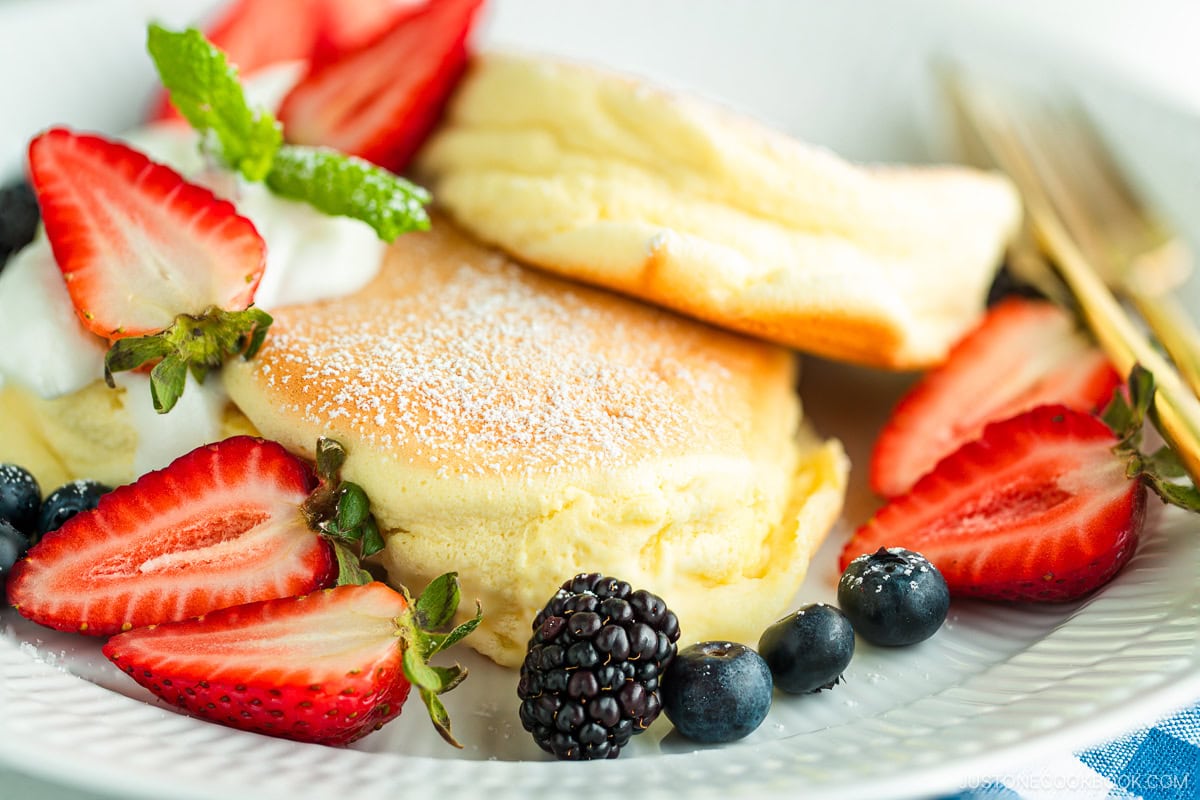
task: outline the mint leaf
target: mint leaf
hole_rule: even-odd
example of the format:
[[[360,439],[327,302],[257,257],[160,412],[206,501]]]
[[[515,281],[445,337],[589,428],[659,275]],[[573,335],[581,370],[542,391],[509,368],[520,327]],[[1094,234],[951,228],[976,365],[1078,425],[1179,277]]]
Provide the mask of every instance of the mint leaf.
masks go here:
[[[284,145],[281,126],[269,112],[249,108],[236,70],[223,53],[195,29],[175,33],[153,23],[148,29],[147,48],[176,108],[203,137],[204,147],[224,164],[252,182],[264,181],[271,190],[282,197],[305,202],[326,214],[359,219],[372,227],[381,239],[389,243],[405,232],[428,229],[430,222],[424,207],[432,199],[426,190],[369,162],[331,149]],[[248,352],[252,355],[257,343],[252,342]]]
[[[282,142],[282,127],[269,112],[251,109],[246,101],[236,68],[229,63],[224,54],[195,29],[176,33],[154,23],[148,27],[147,48],[173,104],[191,125],[205,137],[205,145],[219,160],[251,181],[261,181],[270,171],[275,155]]]
[[[429,229],[430,221],[424,206],[432,199],[426,190],[390,172],[361,159],[326,148],[284,145],[276,154],[266,180],[267,186],[278,195],[308,203],[324,213],[358,219],[370,225],[381,239],[390,243],[403,233]]]

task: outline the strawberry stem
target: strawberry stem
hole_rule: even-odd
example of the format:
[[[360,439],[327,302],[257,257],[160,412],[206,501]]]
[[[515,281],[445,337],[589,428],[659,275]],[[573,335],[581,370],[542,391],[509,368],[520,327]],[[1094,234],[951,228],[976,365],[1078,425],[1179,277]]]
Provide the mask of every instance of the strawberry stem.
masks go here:
[[[446,627],[456,613],[460,595],[457,573],[447,573],[433,580],[422,594],[397,621],[406,648],[403,659],[404,675],[416,689],[427,709],[431,720],[441,736],[450,744],[461,749],[462,745],[453,736],[449,715],[438,696],[456,687],[467,677],[468,670],[457,663],[450,667],[430,665],[427,659],[462,639],[476,628],[482,619],[481,608],[477,602],[475,616],[445,633],[439,633],[436,629]]]
[[[210,370],[220,368],[228,358],[240,354],[247,360],[253,357],[260,348],[272,319],[266,312],[256,308],[230,312],[211,306],[200,315],[180,314],[168,328],[155,334],[119,339],[112,344],[105,358],[105,382],[115,388],[113,373],[135,369],[149,362],[157,361],[150,374],[152,398],[155,410],[160,414],[170,412],[183,393],[189,371],[198,383],[202,383]]]
[[[370,501],[365,491],[357,484],[341,479],[341,470],[346,458],[346,450],[338,441],[322,436],[317,443],[316,466],[320,484],[301,506],[309,528],[322,534],[334,547],[339,563],[338,585],[363,582],[363,577],[370,574],[361,568],[360,561],[384,550],[385,543],[375,518],[370,509]]]
[[[1200,512],[1200,493],[1190,480],[1188,471],[1176,452],[1168,443],[1149,456],[1141,452],[1142,434],[1145,420],[1149,418],[1157,429],[1163,433],[1155,411],[1154,401],[1156,389],[1153,373],[1136,363],[1131,370],[1127,384],[1128,400],[1123,391],[1116,391],[1102,415],[1103,420],[1120,440],[1114,449],[1117,454],[1127,458],[1126,475],[1131,479],[1139,479],[1165,502],[1195,512]]]

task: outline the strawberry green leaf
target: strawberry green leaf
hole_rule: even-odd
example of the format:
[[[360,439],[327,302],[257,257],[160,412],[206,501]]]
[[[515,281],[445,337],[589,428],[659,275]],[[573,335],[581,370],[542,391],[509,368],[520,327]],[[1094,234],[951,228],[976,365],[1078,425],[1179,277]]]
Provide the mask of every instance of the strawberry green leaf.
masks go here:
[[[1169,481],[1151,473],[1143,473],[1143,477],[1148,487],[1158,495],[1163,502],[1172,505],[1194,512],[1200,512],[1200,492],[1189,483]]]
[[[405,676],[418,691],[429,712],[431,720],[446,741],[461,748],[452,735],[448,714],[436,696],[457,686],[466,676],[466,670],[457,664],[451,667],[434,666],[427,663],[429,656],[453,644],[475,628],[481,617],[478,608],[475,619],[457,627],[447,635],[433,632],[424,624],[435,620],[439,626],[447,624],[453,617],[458,601],[459,591],[456,573],[448,573],[432,581],[423,593],[396,621],[405,649],[402,662]],[[403,594],[408,598],[408,593],[401,588]]]
[[[1120,440],[1125,440],[1130,432],[1140,426],[1135,422],[1134,411],[1122,390],[1114,391],[1110,401],[1101,414],[1101,418],[1108,427]]]
[[[476,629],[482,620],[482,613],[481,608],[477,602],[476,616],[459,625],[446,634],[426,633],[428,652],[427,657],[431,656],[436,653],[449,648]]]
[[[462,745],[455,739],[452,733],[450,719],[447,711],[436,694],[425,689],[418,689],[418,693],[428,710],[430,718],[438,732],[446,742],[457,748],[462,749]]]
[[[268,173],[282,141],[282,128],[272,115],[262,110],[252,110],[246,101],[236,68],[229,63],[224,54],[195,29],[175,32],[152,23],[148,28],[147,48],[163,83],[170,93],[171,101],[184,117],[204,138],[205,145],[221,161],[251,181],[261,181]]]
[[[1200,493],[1187,478],[1187,473],[1175,452],[1168,447],[1164,447],[1149,456],[1136,454],[1131,458],[1126,474],[1132,478],[1139,478],[1167,504],[1177,506],[1190,511],[1200,511]]]
[[[151,389],[155,410],[159,413],[167,413],[173,408],[184,390],[187,374],[190,370],[198,382],[202,382],[210,370],[219,368],[228,358],[240,353],[245,356],[246,345],[263,335],[273,320],[266,312],[252,307],[241,311],[229,312],[213,307],[200,315],[180,314],[166,330],[146,336],[119,339],[110,348],[105,359],[105,379],[110,386],[115,385],[111,375],[115,372],[135,369],[143,364],[161,359],[151,372]]]
[[[1174,480],[1184,478],[1188,475],[1186,469],[1176,453],[1169,446],[1165,446],[1148,456],[1143,456],[1143,460],[1149,470],[1161,477]]]
[[[336,585],[364,585],[370,583],[374,580],[373,576],[361,567],[359,559],[352,550],[339,541],[331,541],[338,566],[338,573]]]
[[[356,484],[349,482],[343,482],[339,495],[336,514],[337,526],[341,531],[348,532],[355,531],[366,521],[370,514],[368,498],[364,490]],[[361,538],[361,533],[350,537],[357,539]]]
[[[381,551],[385,548],[385,542],[379,530],[378,525],[373,515],[370,515],[362,525],[361,547],[363,559],[369,557]]]
[[[285,145],[276,154],[266,180],[267,186],[278,195],[308,203],[326,214],[358,219],[370,225],[381,239],[390,243],[403,233],[429,229],[429,217],[424,207],[431,199],[427,191],[390,172],[363,160],[330,149]]]
[[[173,408],[182,394],[186,383],[187,363],[176,355],[172,354],[165,357],[150,371],[150,384],[153,406],[158,413],[164,413]]]
[[[450,622],[460,602],[460,590],[457,573],[450,572],[433,579],[415,602],[416,623],[423,629],[431,631],[441,628]]]
[[[468,677],[468,670],[460,665],[456,665],[449,667],[430,665],[429,668],[437,678],[437,684],[438,688],[434,690],[436,694],[443,694],[455,688],[463,682]]]
[[[115,341],[106,356],[106,366],[105,379],[110,388],[116,388],[111,373],[134,369],[142,364],[160,359],[171,353],[171,349],[165,340],[159,337],[131,337]]]
[[[340,472],[346,458],[345,447],[335,440],[325,437],[320,437],[317,444],[316,455],[316,461],[318,476],[323,480],[335,483],[339,480]]]
[[[403,659],[403,669],[406,677],[413,686],[437,693],[441,691],[441,677],[433,667],[426,663],[425,659],[419,648],[410,646],[406,649]]]

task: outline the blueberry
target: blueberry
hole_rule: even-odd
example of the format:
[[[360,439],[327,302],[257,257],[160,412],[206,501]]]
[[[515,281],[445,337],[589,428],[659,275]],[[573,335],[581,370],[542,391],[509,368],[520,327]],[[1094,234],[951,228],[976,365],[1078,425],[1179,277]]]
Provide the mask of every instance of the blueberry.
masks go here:
[[[22,533],[7,521],[0,520],[0,587],[2,587],[13,565],[23,556],[30,546],[30,540]]]
[[[923,641],[933,635],[943,623],[948,612],[950,597],[947,585],[941,573],[922,555],[899,547],[881,548],[874,553],[862,555],[853,560],[842,575],[838,587],[838,603],[851,622],[856,633],[873,644],[889,646],[908,645]]]
[[[102,496],[112,489],[96,481],[90,480],[76,480],[59,487],[46,498],[39,515],[37,528],[39,537],[58,529],[68,520],[82,511],[94,509]]]
[[[39,208],[36,197],[28,182],[20,181],[0,188],[0,267],[9,256],[22,248],[34,238],[40,217]]]
[[[771,672],[765,661],[753,650],[743,645],[729,642],[701,642],[679,651],[663,676],[661,691],[664,713],[682,735],[697,742],[711,744],[735,741],[748,735],[760,725],[770,709],[773,687]]]
[[[837,608],[819,602],[804,606],[768,627],[760,637],[758,651],[770,668],[775,686],[786,692],[797,694],[813,692],[834,687],[853,657],[855,642],[854,631],[847,617]]]
[[[41,501],[41,490],[35,478],[27,470],[12,464],[0,464],[0,520],[8,521],[14,528],[31,536],[36,529]]]

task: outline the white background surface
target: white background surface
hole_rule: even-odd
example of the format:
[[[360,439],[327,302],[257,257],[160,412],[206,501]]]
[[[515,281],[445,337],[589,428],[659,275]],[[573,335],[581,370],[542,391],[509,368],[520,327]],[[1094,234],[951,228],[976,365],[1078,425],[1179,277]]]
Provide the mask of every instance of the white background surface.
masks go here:
[[[715,4],[683,0],[611,3],[640,15],[606,14],[600,21],[589,15],[585,0],[498,0],[488,37],[499,43],[520,42],[560,53],[568,40],[572,55],[638,71],[673,85],[694,89],[765,119],[798,136],[831,146],[849,157],[871,160],[925,160],[942,155],[927,68],[930,52],[955,54],[972,61],[997,63],[1082,90],[1111,134],[1124,144],[1123,159],[1194,243],[1200,238],[1200,132],[1200,54],[1194,36],[1200,16],[1187,2],[1133,2],[930,0],[895,2],[852,0],[831,12],[819,0],[761,1],[790,23],[771,31],[738,24],[738,15],[719,17]],[[13,171],[24,142],[8,131],[33,131],[53,121],[108,128],[137,120],[149,67],[123,56],[141,43],[110,37],[93,8],[107,4],[92,0],[0,0],[0,61],[9,76],[0,85],[0,173]],[[55,786],[0,770],[0,800],[79,800],[101,796]],[[36,34],[10,22],[35,7],[72,33],[56,37],[53,27]],[[14,80],[10,53],[25,53],[20,71],[29,81]],[[151,4],[129,0],[111,4],[127,14]],[[1200,306],[1200,291],[1193,279],[1187,297],[1194,314]],[[173,21],[186,21],[188,4],[179,3]],[[803,74],[779,69],[798,62],[807,66]],[[46,85],[65,88],[47,103]],[[63,40],[88,43],[86,47],[62,47]]]

